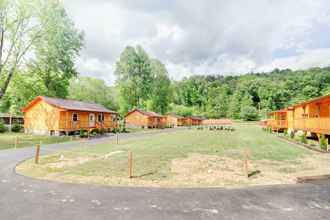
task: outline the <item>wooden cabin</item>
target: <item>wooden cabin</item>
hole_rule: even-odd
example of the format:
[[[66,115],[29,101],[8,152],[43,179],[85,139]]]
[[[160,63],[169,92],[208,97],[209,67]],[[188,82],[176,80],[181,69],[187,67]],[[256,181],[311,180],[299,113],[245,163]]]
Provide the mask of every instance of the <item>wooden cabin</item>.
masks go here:
[[[289,124],[289,128],[292,128],[294,130],[300,130],[313,133],[314,134],[319,135],[321,134],[330,135],[330,95],[326,95],[328,96],[324,96],[300,103],[290,107]]]
[[[170,113],[164,116],[166,116],[166,125],[169,127],[174,127],[183,126],[184,124],[184,117],[177,115],[173,113]]]
[[[202,118],[194,116],[188,116],[184,118],[184,126],[192,126],[201,125],[203,120]]]
[[[266,124],[267,122],[267,127],[272,128],[272,130],[277,131],[283,131],[286,129],[288,129],[288,111],[290,110],[284,109],[283,110],[273,111],[268,113],[268,118]]]
[[[205,125],[213,125],[217,126],[226,125],[231,125],[234,123],[229,119],[206,119],[202,121],[202,124]]]
[[[25,107],[21,110],[24,114],[24,127],[25,133],[48,135],[55,135],[68,134],[82,130],[101,129],[105,129],[105,131],[110,131],[113,129],[118,127],[118,113],[110,110],[99,104],[63,99],[38,96]]]
[[[24,117],[22,115],[18,115],[7,113],[0,113],[0,119],[5,125],[6,126],[10,127],[12,124],[16,124],[23,125],[24,123]]]
[[[151,128],[164,128],[166,125],[166,117],[163,116],[154,112],[146,111],[141,110],[136,108],[129,112],[125,115],[125,122],[128,127],[132,127]]]

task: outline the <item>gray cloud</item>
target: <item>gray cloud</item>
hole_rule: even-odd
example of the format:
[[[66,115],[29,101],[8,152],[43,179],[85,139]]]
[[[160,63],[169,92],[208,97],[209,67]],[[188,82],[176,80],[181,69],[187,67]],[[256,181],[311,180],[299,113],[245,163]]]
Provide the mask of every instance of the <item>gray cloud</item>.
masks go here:
[[[86,32],[86,45],[81,57],[77,62],[77,66],[80,72],[85,75],[93,75],[102,78],[112,84],[114,80],[113,72],[115,62],[122,50],[128,45],[140,44],[153,56],[165,63],[173,80],[192,74],[200,74],[207,73],[214,74],[243,73],[251,71],[268,71],[275,67],[286,68],[307,68],[314,65],[323,66],[330,64],[329,17],[330,2],[323,0],[256,0],[252,1],[240,0],[193,0],[188,2],[184,0],[155,1],[139,0],[132,1],[124,0],[96,0],[92,1],[82,0],[69,0],[64,2],[68,12],[78,27]]]

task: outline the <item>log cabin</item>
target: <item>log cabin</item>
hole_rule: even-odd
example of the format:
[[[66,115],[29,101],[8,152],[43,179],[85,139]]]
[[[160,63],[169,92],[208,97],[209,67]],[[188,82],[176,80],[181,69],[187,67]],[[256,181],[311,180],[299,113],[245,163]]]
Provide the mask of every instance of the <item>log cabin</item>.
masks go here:
[[[44,135],[60,135],[65,134],[67,135],[82,130],[89,131],[93,129],[103,129],[108,132],[118,127],[118,113],[108,109],[101,105],[97,104],[65,99],[54,98],[42,96],[38,96],[23,108],[22,111],[24,115],[24,127],[25,133]]]
[[[169,113],[165,115],[166,117],[166,125],[169,127],[174,127],[183,126],[184,124],[184,117],[178,115],[173,113]]]
[[[202,121],[202,124],[205,125],[214,125],[218,126],[225,125],[231,125],[234,123],[229,119],[206,119]]]
[[[288,127],[294,130],[300,130],[311,133],[318,136],[322,134],[326,135],[330,135],[330,95],[327,95],[313,99],[294,105],[290,107],[290,113],[288,122],[289,126]]]
[[[125,116],[125,123],[128,127],[132,127],[151,128],[164,128],[166,125],[166,117],[163,116],[154,112],[148,111],[144,111],[136,108],[128,112]]]
[[[192,126],[201,125],[203,120],[202,118],[194,116],[186,116],[184,119],[184,126]]]
[[[271,128],[274,131],[283,131],[286,129],[288,129],[288,109],[282,109],[284,110],[273,111],[268,113],[267,116],[268,117],[267,122],[267,127]]]

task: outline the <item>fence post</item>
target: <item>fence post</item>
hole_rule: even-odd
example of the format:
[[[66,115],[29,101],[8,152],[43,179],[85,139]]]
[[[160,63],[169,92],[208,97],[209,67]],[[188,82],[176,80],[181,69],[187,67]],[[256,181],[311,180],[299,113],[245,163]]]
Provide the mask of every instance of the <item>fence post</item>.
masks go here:
[[[118,136],[118,130],[116,133],[116,143],[118,144],[119,143]]]
[[[40,148],[40,144],[37,144],[36,147],[35,160],[35,164],[38,164],[39,162]]]
[[[244,152],[244,160],[243,162],[244,172],[247,178],[249,177],[248,164],[248,158],[249,154],[248,149],[245,149]]]
[[[132,172],[133,168],[132,170],[133,163],[132,162],[133,158],[132,153],[130,150],[128,153],[128,174],[129,178],[132,178],[133,177]]]
[[[15,149],[17,148],[19,141],[19,140],[18,136],[15,137],[15,141],[14,145]]]

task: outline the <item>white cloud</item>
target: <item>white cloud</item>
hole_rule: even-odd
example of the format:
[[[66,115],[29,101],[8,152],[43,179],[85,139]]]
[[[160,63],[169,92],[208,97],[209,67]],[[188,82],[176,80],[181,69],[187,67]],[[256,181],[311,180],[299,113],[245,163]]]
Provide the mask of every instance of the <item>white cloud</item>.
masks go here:
[[[172,78],[177,79],[193,74],[218,74],[243,73],[255,70],[271,70],[275,68],[307,68],[313,66],[324,66],[329,64],[330,55],[327,51],[330,47],[329,29],[330,17],[330,2],[326,0],[256,0],[252,1],[240,0],[211,0],[207,1],[193,0],[188,2],[184,0],[153,1],[139,0],[134,1],[122,0],[97,0],[93,1],[83,0],[66,0],[65,7],[79,29],[84,30],[86,38],[86,45],[77,64],[79,70],[82,74],[100,77],[112,84],[115,79],[113,74],[115,62],[124,48],[128,45],[141,44],[150,55],[155,57],[165,63]]]

